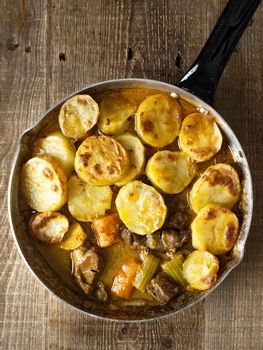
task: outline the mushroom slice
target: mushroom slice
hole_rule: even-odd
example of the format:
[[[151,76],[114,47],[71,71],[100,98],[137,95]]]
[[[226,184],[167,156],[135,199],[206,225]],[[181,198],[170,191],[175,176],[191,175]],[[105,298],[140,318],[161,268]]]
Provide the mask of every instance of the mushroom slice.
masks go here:
[[[166,150],[157,152],[151,157],[147,163],[146,170],[146,174],[154,186],[155,186],[162,191],[169,194],[176,194],[182,192],[189,184],[192,180],[195,175],[196,171],[195,163],[183,152],[174,152]]]
[[[38,155],[26,162],[22,167],[21,180],[21,189],[26,202],[31,208],[39,212],[52,211],[58,210],[66,203],[67,197],[67,178],[63,171],[53,158],[46,155]]]
[[[73,139],[82,139],[86,137],[89,131],[97,122],[99,115],[99,108],[97,103],[93,100],[91,96],[87,95],[76,95],[65,102],[62,106],[59,115],[59,123],[62,133],[66,136]]]
[[[216,204],[230,209],[234,206],[238,199],[240,194],[240,183],[238,175],[234,168],[230,164],[219,163],[209,167],[194,184],[189,194],[189,201],[191,206],[193,210],[197,213],[205,206],[208,204]]]
[[[110,185],[122,179],[129,169],[130,163],[128,153],[121,144],[111,137],[102,135],[103,136],[95,136],[87,137],[78,148],[75,160],[75,169],[79,177],[84,181],[93,186],[101,186]]]
[[[142,235],[150,234],[160,228],[163,224],[166,217],[167,209],[162,196],[154,187],[145,184],[139,181],[133,181],[122,187],[119,192],[116,199],[116,206],[121,219],[130,231]]]
[[[147,144],[157,148],[161,148],[173,142],[178,135],[181,125],[182,112],[180,105],[177,100],[169,96],[162,94],[155,94],[147,97],[140,105],[136,113],[136,130],[140,138]]]
[[[58,212],[45,212],[43,213],[34,214],[31,218],[29,222],[29,229],[32,236],[45,243],[52,244],[61,242],[65,234],[68,230],[69,224],[67,217],[62,214]]]
[[[80,179],[74,174],[69,181],[68,206],[69,211],[73,217],[80,221],[91,222],[105,215],[106,211],[111,208],[112,191],[109,186],[103,186],[99,187],[90,185],[86,183]]]
[[[222,145],[222,135],[213,117],[200,113],[194,113],[187,116],[183,121],[181,130],[179,136],[180,145],[182,150],[186,153],[194,160],[201,162],[211,159],[220,149]]]
[[[70,177],[74,169],[74,161],[76,150],[74,144],[70,139],[66,137],[59,131],[56,131],[49,134],[45,137],[40,138],[35,144],[33,152],[36,154],[40,154],[43,153],[48,155],[54,158],[56,162],[60,165],[67,177]]]

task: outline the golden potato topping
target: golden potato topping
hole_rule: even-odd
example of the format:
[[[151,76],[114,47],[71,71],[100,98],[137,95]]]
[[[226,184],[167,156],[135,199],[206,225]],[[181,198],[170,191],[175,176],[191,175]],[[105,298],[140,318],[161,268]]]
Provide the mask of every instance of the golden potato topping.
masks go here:
[[[76,95],[65,102],[62,106],[60,110],[59,117],[59,123],[61,130],[64,135],[68,137],[76,140],[85,138],[93,127],[97,122],[99,115],[99,108],[97,103],[93,100],[91,96],[87,95]]]
[[[73,175],[69,180],[68,207],[69,211],[73,217],[80,221],[91,222],[105,215],[106,211],[110,209],[111,207],[112,192],[109,186],[102,186],[98,187],[87,184],[75,175]]]
[[[166,150],[157,152],[148,160],[146,168],[146,174],[154,186],[155,186],[162,191],[169,194],[176,194],[182,192],[189,184],[192,180],[196,173],[196,169],[195,164],[185,153],[181,152],[176,152]]]
[[[162,196],[154,187],[145,184],[139,181],[133,181],[122,187],[119,192],[116,199],[116,206],[121,219],[131,232],[133,232],[142,235],[150,234],[160,228],[163,224],[166,217],[167,209]]]
[[[182,114],[181,107],[176,99],[166,95],[160,94],[156,94],[145,98],[145,99],[140,105],[136,114],[135,125],[137,133],[143,142],[156,148],[161,148],[173,142],[180,132]]]
[[[103,136],[93,136],[86,138],[78,148],[75,159],[75,169],[79,177],[90,185],[99,186],[111,185],[121,180],[126,174],[130,166],[130,162],[128,153],[123,146],[112,137],[101,135]]]
[[[56,162],[60,165],[67,177],[70,177],[74,169],[74,161],[76,150],[74,143],[70,139],[66,137],[59,131],[56,131],[49,134],[45,137],[38,139],[33,148],[33,154],[46,154],[54,158]]]
[[[179,136],[180,146],[183,151],[189,155],[192,159],[196,161],[201,162],[211,159],[220,149],[222,144],[222,135],[213,117],[205,115],[201,113],[194,113],[187,116],[183,121],[181,130]]]
[[[240,193],[240,183],[238,175],[233,167],[228,164],[220,163],[209,167],[202,175],[194,184],[189,194],[189,198],[190,204],[193,210],[197,213],[205,206],[210,203],[217,204],[230,209],[233,207],[238,200]]]
[[[100,104],[100,116],[98,122],[98,128],[105,134],[115,135],[120,134],[126,131],[130,127],[136,111],[137,107],[136,103],[121,93],[115,93],[114,96],[110,95],[103,97],[103,98]]]
[[[125,148],[128,153],[130,161],[130,168],[127,173],[121,180],[116,183],[115,184],[115,185],[120,186],[122,186],[135,179],[143,170],[145,163],[145,150],[143,145],[139,139],[139,138],[129,133],[126,133],[115,137],[118,142]]]
[[[200,211],[193,221],[191,225],[192,237],[192,243],[195,248],[201,251],[208,251],[216,255],[224,254],[233,248],[237,238],[238,234],[239,224],[238,220],[236,216],[233,212],[226,208],[215,205],[207,205]]]
[[[219,270],[219,260],[212,254],[206,251],[201,251],[195,250],[187,257],[183,264],[183,273],[185,278],[190,285],[192,287],[199,290],[206,290],[212,287],[216,283],[218,270]]]
[[[39,213],[32,216],[29,222],[29,228],[31,235],[39,240],[44,243],[51,244],[58,243],[62,241],[64,234],[68,231],[69,223],[67,217],[58,212],[45,212],[43,213]]]
[[[64,250],[72,251],[78,248],[83,244],[87,237],[86,233],[85,232],[79,223],[75,221],[72,221],[70,225],[68,230],[65,235],[60,245],[60,248]]]
[[[27,204],[33,209],[39,212],[52,211],[57,211],[66,203],[67,197],[67,178],[63,171],[53,158],[46,155],[37,155],[29,160],[23,165],[21,175],[21,187],[24,198]]]

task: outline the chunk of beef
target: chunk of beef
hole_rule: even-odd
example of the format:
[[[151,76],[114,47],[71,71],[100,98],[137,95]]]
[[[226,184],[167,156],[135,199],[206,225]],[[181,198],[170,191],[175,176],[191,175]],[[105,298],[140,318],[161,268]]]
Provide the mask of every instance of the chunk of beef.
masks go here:
[[[146,247],[146,238],[147,237],[143,236],[137,234],[133,234],[133,247],[136,249],[141,249]]]
[[[158,231],[152,234],[148,235],[147,234],[146,241],[147,247],[152,250],[164,251],[164,248],[161,236],[161,231]]]
[[[137,234],[131,232],[128,228],[124,227],[122,228],[121,229],[121,237],[125,243],[133,246],[133,248],[137,249],[141,249],[147,247],[146,242],[146,238],[145,236],[141,236]]]
[[[106,303],[108,300],[108,294],[103,283],[102,282],[98,282],[98,286],[95,292],[95,296],[96,296],[98,300],[104,303]]]
[[[125,227],[123,229],[122,227],[121,233],[121,237],[126,244],[131,245],[133,242],[133,237],[131,231],[129,231],[129,229]]]
[[[100,263],[99,259],[98,250],[96,246],[94,246],[88,250],[85,246],[81,246],[73,251],[72,253],[73,273],[75,282],[77,283],[86,294],[90,294],[93,288],[93,284],[97,274],[99,271]]]
[[[147,291],[156,299],[162,304],[166,304],[167,303],[178,295],[180,294],[180,289],[178,285],[165,273],[164,272],[160,272],[155,278],[151,280],[147,287]]]
[[[177,212],[170,217],[168,221],[168,227],[177,229],[179,230],[183,230],[187,228],[189,223],[189,214],[185,211],[181,211]]]
[[[161,237],[163,246],[165,251],[174,252],[190,239],[190,230],[178,231],[174,229],[169,228],[162,230],[162,232]]]

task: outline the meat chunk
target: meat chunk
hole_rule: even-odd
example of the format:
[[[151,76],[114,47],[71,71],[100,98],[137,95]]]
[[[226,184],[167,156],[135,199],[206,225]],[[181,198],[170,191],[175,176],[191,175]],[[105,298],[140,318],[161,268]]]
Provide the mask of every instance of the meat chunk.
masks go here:
[[[179,230],[183,230],[187,228],[189,223],[189,214],[185,211],[181,211],[177,212],[170,217],[168,221],[168,227],[177,229]]]
[[[129,231],[129,229],[125,227],[124,227],[121,232],[121,237],[126,244],[131,245],[133,242],[133,237],[131,231]]]
[[[180,289],[178,285],[165,273],[164,272],[160,272],[155,278],[151,280],[147,287],[147,291],[156,299],[162,304],[166,304],[167,303],[178,295],[180,294]]]
[[[164,251],[164,248],[161,236],[161,231],[158,231],[152,234],[148,235],[147,234],[146,243],[148,248],[153,250]]]
[[[98,252],[97,247],[94,246],[88,250],[85,246],[81,246],[73,251],[72,253],[73,273],[75,282],[77,283],[86,294],[90,294],[93,289],[93,284],[95,280],[96,276],[99,271],[100,264]]]
[[[98,286],[95,292],[95,296],[96,296],[98,300],[104,303],[106,303],[108,300],[108,294],[103,283],[99,281]]]
[[[132,245],[134,249],[140,249],[145,248],[147,247],[146,242],[146,238],[145,236],[141,236],[132,232],[127,228],[126,227],[122,227],[121,230],[121,237],[126,244]]]
[[[190,231],[188,230],[180,231],[178,232],[177,230],[169,228],[170,229],[164,229],[162,232],[161,237],[163,246],[165,251],[174,252],[190,239]]]

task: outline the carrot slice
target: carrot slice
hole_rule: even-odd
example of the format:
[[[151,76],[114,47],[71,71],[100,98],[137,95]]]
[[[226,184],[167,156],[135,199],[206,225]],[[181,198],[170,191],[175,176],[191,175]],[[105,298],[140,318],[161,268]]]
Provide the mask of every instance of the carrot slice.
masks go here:
[[[127,259],[126,259],[120,270],[118,272],[114,279],[111,291],[114,295],[125,299],[130,299],[133,289],[133,283],[135,279],[137,273],[141,265],[141,263],[136,259],[132,257],[131,257]]]
[[[93,222],[91,226],[93,231],[95,234],[98,246],[102,248],[104,248],[112,245],[118,241],[119,235],[119,230],[121,225],[121,221],[119,217],[118,213],[114,213],[112,214],[111,214],[101,218],[94,221]]]

